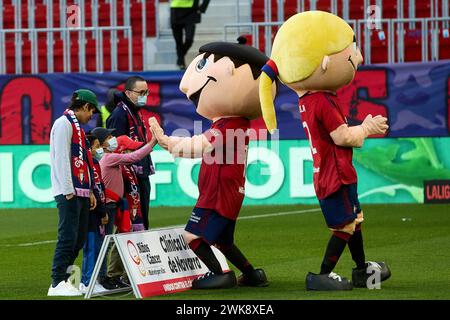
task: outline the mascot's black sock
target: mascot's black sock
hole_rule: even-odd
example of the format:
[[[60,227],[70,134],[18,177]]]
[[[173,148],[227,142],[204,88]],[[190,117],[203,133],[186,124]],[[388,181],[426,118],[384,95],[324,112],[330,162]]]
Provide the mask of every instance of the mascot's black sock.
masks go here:
[[[323,261],[321,265],[321,269],[320,274],[327,274],[331,272],[336,265],[339,259],[347,244],[350,234],[342,232],[335,231],[329,240],[328,244]]]
[[[190,242],[189,245],[194,252],[208,268],[211,271],[215,274],[222,274],[223,272],[220,264],[210,246],[210,245],[201,238],[197,238]]]
[[[356,264],[357,269],[362,269],[366,267],[365,260],[365,255],[364,251],[362,233],[361,228],[361,224],[357,225],[354,233],[349,239],[348,244],[350,252],[351,252],[352,258]]]
[[[230,246],[218,246],[218,249],[224,254],[227,259],[243,273],[250,273],[250,272],[254,271],[254,268],[247,259],[237,247],[233,244]]]

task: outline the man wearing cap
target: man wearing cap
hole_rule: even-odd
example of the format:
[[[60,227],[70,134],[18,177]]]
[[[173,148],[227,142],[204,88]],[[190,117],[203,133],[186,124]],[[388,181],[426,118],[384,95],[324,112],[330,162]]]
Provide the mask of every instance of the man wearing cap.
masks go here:
[[[147,82],[142,77],[136,76],[129,77],[125,84],[125,91],[114,94],[116,106],[106,122],[106,127],[110,129],[115,129],[113,135],[117,137],[123,135],[129,136],[132,140],[147,143],[147,132],[140,113],[140,108],[145,106],[149,94]],[[150,155],[148,154],[133,165],[137,176],[140,189],[140,194],[143,220],[145,229],[149,229],[149,217],[148,217],[150,197],[150,183],[149,176],[155,173]]]
[[[100,161],[100,166],[106,191],[106,209],[108,214],[109,220],[106,226],[105,234],[112,234],[116,215],[122,202],[122,198],[126,197],[125,190],[126,185],[123,176],[123,166],[130,166],[145,157],[149,155],[156,143],[156,139],[152,138],[145,146],[142,142],[133,140],[127,136],[123,135],[114,138],[115,129],[109,129],[97,127],[92,130],[92,134],[98,138],[101,146],[104,150],[104,154]],[[108,276],[99,282],[107,289],[113,289],[116,287],[124,287],[119,277],[123,272],[121,265],[120,257],[116,254],[114,248],[111,252],[111,257],[108,269]],[[132,195],[137,198],[132,202],[138,204],[136,211],[141,210],[141,202],[139,192]],[[139,189],[138,182],[133,170],[133,181],[135,189]],[[134,151],[133,152],[124,154],[122,152],[126,150]],[[133,213],[133,205],[130,203],[131,213]],[[102,268],[107,268],[105,263]],[[141,229],[144,228],[141,222]]]
[[[70,269],[78,255],[79,250],[83,248],[87,236],[89,212],[96,207],[96,200],[93,192],[94,184],[92,155],[89,150],[89,144],[80,125],[87,124],[94,113],[98,112],[98,104],[96,95],[92,91],[85,89],[79,89],[73,93],[70,105],[64,112],[62,116],[54,122],[50,135],[50,157],[52,190],[57,204],[59,218],[58,227],[58,238],[53,259],[52,272],[52,283],[48,291],[48,296],[78,296],[82,293],[68,282]]]

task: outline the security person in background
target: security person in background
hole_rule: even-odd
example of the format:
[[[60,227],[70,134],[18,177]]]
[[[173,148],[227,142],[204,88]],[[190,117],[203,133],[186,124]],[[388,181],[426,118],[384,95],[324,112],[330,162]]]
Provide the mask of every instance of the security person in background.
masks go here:
[[[143,122],[139,109],[146,105],[147,97],[149,93],[146,80],[138,76],[132,76],[126,80],[124,92],[117,92],[114,96],[114,101],[116,106],[106,122],[106,128],[115,130],[112,134],[117,137],[123,135],[127,135],[133,140],[143,142],[144,144],[148,142],[146,128]],[[139,183],[141,206],[142,216],[145,230],[149,229],[149,217],[150,185],[149,176],[154,173],[154,167],[150,155],[146,155],[143,159],[133,165]]]
[[[199,4],[199,0],[171,0],[170,4],[171,10],[170,15],[172,32],[176,43],[177,60],[177,64],[180,69],[186,69],[185,56],[192,45],[194,40],[195,32],[195,24],[201,22],[201,14],[206,12],[210,0],[202,0],[201,6]],[[184,42],[183,39],[183,28],[184,30]]]
[[[112,88],[108,90],[107,95],[107,101],[105,105],[101,106],[100,111],[97,118],[96,127],[101,127],[106,128],[106,121],[116,106],[114,102],[114,94],[120,91],[114,88]]]

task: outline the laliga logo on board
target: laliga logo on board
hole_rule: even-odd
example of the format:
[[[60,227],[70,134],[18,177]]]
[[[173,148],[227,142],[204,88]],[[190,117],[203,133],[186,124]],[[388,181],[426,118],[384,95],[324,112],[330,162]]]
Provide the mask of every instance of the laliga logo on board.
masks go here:
[[[134,243],[130,240],[127,241],[127,246],[128,252],[132,260],[137,266],[138,269],[142,276],[147,276],[147,272],[145,269],[141,258],[140,258],[138,250]]]

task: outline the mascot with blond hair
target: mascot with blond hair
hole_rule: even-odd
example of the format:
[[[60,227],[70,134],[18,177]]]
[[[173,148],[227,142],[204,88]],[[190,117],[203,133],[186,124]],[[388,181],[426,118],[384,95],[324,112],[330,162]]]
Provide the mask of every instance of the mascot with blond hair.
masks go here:
[[[326,223],[332,234],[325,251],[319,274],[309,272],[306,277],[306,290],[350,290],[354,287],[372,288],[380,282],[389,278],[391,274],[387,264],[383,262],[366,261],[364,250],[361,226],[363,215],[357,195],[357,175],[352,163],[353,147],[361,147],[368,136],[378,134],[384,134],[388,128],[387,119],[379,115],[373,117],[369,114],[359,126],[349,126],[336,94],[338,89],[350,83],[363,59],[360,51],[356,44],[355,35],[352,29],[344,20],[330,13],[319,11],[309,11],[294,15],[281,26],[275,38],[270,59],[263,68],[260,83],[260,97],[263,116],[268,130],[272,133],[277,127],[273,101],[272,82],[277,78],[291,89],[296,92],[299,98],[299,109],[303,128],[308,139],[313,159],[313,176],[314,186]],[[352,272],[352,282],[332,272],[347,244],[356,265]]]

